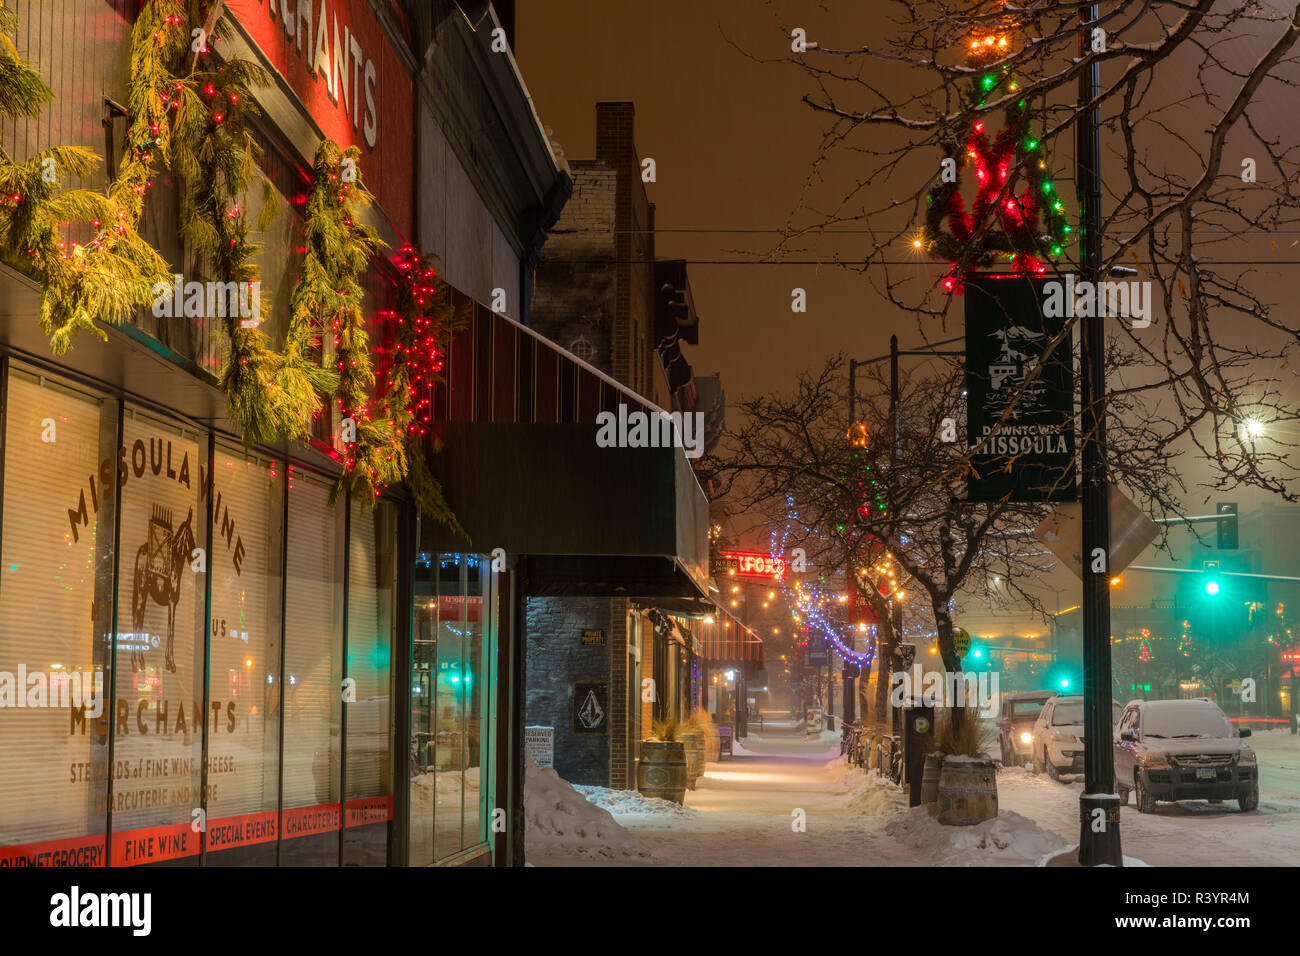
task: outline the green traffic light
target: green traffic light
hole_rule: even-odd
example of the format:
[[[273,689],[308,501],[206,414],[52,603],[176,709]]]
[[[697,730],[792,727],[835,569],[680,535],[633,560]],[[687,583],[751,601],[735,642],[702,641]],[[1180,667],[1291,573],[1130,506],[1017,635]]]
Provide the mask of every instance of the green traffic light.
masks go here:
[[[1204,587],[1206,594],[1210,596],[1217,596],[1220,592],[1220,586],[1217,580],[1212,579],[1207,581]]]

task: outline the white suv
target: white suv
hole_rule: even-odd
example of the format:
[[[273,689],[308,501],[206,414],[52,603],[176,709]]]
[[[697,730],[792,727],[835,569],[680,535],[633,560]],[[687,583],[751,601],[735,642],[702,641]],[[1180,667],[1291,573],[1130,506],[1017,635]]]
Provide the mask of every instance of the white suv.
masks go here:
[[[1053,779],[1059,779],[1062,774],[1084,772],[1084,696],[1078,695],[1057,695],[1046,702],[1033,727],[1030,748],[1035,773],[1046,772]],[[1123,708],[1112,699],[1112,733]]]

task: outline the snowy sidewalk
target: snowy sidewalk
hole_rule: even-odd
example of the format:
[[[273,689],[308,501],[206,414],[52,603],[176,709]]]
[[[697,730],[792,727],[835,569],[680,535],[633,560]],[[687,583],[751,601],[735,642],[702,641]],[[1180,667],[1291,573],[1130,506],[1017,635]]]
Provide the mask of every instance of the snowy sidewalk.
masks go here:
[[[1076,780],[1059,783],[1014,767],[998,772],[999,817],[972,827],[941,827],[922,806],[908,810],[905,793],[874,775],[847,767],[839,756],[835,735],[806,736],[770,722],[762,735],[750,734],[732,757],[710,763],[682,808],[631,792],[584,786],[577,792],[550,771],[536,771],[539,797],[534,804],[534,781],[530,779],[526,814],[537,822],[537,840],[530,828],[527,855],[536,865],[792,866],[1030,866],[1078,841],[1078,799],[1083,785]],[[1263,733],[1252,740],[1260,756],[1261,799],[1258,811],[1240,814],[1234,803],[1213,806],[1202,801],[1160,805],[1156,814],[1139,814],[1132,805],[1121,810],[1124,855],[1154,866],[1291,865],[1300,857],[1300,737]]]
[[[694,791],[687,791],[685,809],[649,805],[637,794],[581,787],[589,800],[612,811],[612,818],[625,832],[619,852],[566,854],[563,841],[552,838],[529,852],[529,861],[542,865],[808,866],[1026,865],[1067,843],[1014,813],[976,827],[941,827],[921,808],[909,811],[902,790],[860,770],[848,768],[839,756],[837,733],[808,736],[769,722],[763,735],[750,734],[732,757],[708,764]]]

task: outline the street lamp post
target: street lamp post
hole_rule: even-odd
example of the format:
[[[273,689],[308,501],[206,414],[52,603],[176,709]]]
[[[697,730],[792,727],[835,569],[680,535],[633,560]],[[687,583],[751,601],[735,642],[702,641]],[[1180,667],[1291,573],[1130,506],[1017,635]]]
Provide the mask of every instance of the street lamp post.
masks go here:
[[[1111,738],[1111,672],[1109,570],[1109,495],[1105,467],[1105,320],[1100,315],[1082,318],[1081,372],[1083,592],[1082,596],[1084,688],[1085,786],[1080,798],[1080,837],[1078,859],[1081,866],[1122,865],[1119,799],[1116,793]],[[1076,147],[1076,184],[1081,210],[1081,279],[1097,284],[1102,278],[1099,106],[1095,102],[1100,93],[1100,63],[1094,58],[1080,73]],[[1079,7],[1079,55],[1082,60],[1090,55],[1091,25],[1100,19],[1098,3]]]

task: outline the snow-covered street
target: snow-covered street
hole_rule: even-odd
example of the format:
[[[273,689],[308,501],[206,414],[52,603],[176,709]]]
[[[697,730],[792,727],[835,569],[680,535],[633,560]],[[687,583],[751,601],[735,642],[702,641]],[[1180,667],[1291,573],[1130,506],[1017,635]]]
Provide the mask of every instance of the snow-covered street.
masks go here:
[[[732,757],[710,764],[682,808],[626,792],[583,786],[577,794],[550,771],[535,771],[546,778],[545,797],[533,801],[534,785],[530,781],[528,859],[535,865],[637,865],[768,866],[1033,865],[1077,842],[1079,781],[1056,782],[1022,768],[1005,768],[998,773],[999,817],[974,827],[943,827],[922,808],[907,809],[905,793],[874,775],[846,766],[838,754],[837,733],[808,736],[790,726],[769,721],[763,735],[750,734]],[[1242,814],[1233,802],[1215,806],[1201,801],[1159,805],[1157,814],[1143,815],[1132,805],[1121,810],[1125,856],[1155,866],[1292,865],[1300,856],[1300,737],[1274,732],[1253,738],[1261,766],[1261,799],[1258,811]]]

